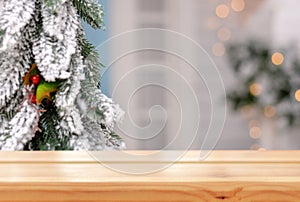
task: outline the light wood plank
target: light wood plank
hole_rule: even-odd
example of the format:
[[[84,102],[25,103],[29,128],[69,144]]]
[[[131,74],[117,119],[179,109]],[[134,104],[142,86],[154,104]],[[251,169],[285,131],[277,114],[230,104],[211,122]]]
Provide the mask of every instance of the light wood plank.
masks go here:
[[[262,181],[267,182],[300,182],[300,164],[281,164],[279,163],[275,165],[271,164],[210,164],[174,164],[164,170],[145,175],[136,175],[120,173],[97,164],[89,165],[91,164],[19,164],[14,164],[0,165],[0,182],[71,182],[109,182],[113,183],[122,182],[126,183],[127,182],[214,182],[249,181],[258,182]],[[140,167],[149,166],[149,164],[130,164],[134,167]]]
[[[139,162],[129,157],[123,158],[116,152],[100,152],[104,157],[101,165],[87,152],[0,152],[0,201],[104,201],[117,201],[126,202],[133,201],[140,202],[161,201],[165,202],[182,201],[200,202],[205,201],[274,201],[278,201],[300,202],[300,151],[213,151],[208,158],[199,161],[200,151],[189,151],[179,160],[174,163],[172,157],[176,156],[181,152],[175,151],[126,151],[132,155],[142,155],[143,162]],[[151,168],[155,169],[165,167],[161,171],[143,175],[133,175],[116,172],[108,167],[127,169]],[[146,155],[151,153],[158,153],[147,159]]]
[[[101,159],[105,162],[114,162],[119,161],[131,162],[138,161],[129,154],[136,155],[145,155],[144,161],[150,162],[165,161],[171,161],[174,159],[167,156],[182,156],[177,162],[199,162],[205,161],[205,163],[214,162],[245,162],[249,163],[254,162],[262,162],[266,163],[279,162],[285,162],[300,163],[300,151],[296,150],[290,151],[282,151],[278,150],[274,151],[251,151],[247,150],[231,151],[228,150],[224,151],[214,151],[210,152],[206,151],[201,151],[210,154],[204,159],[200,159],[200,151],[147,151],[144,150],[140,151],[130,151],[114,152],[110,151],[94,152],[89,152],[83,151],[79,152],[69,151],[61,151],[57,152],[49,151],[22,152],[8,151],[4,151],[0,152],[0,163],[30,162],[41,163],[49,162],[54,163],[73,163],[75,162],[98,163],[93,157],[93,155],[97,155],[97,153],[101,153]],[[125,156],[120,154],[120,153],[128,153],[129,158],[121,158]],[[155,156],[151,156],[147,154],[153,154],[154,153],[158,154]],[[176,155],[172,155],[172,153],[176,153]]]
[[[165,201],[169,202],[180,201],[189,201],[193,202],[210,201],[240,201],[251,202],[255,201],[278,202],[289,201],[296,202],[300,200],[299,184],[282,183],[278,184],[262,182],[261,183],[247,182],[233,182],[229,184],[222,182],[215,183],[207,182],[189,183],[185,182],[177,183],[149,183],[145,182],[142,186],[140,183],[69,183],[64,184],[58,183],[28,183],[0,184],[1,201],[89,201],[115,201],[128,202],[133,201],[137,202],[150,201]]]

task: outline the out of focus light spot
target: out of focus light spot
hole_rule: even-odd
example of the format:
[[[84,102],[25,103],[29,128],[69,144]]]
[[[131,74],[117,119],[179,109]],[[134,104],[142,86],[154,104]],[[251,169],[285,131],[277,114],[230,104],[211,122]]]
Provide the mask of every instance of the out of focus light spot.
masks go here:
[[[295,98],[299,103],[300,101],[300,89],[296,91],[295,94]]]
[[[241,113],[246,117],[251,114],[252,108],[253,110],[252,106],[248,105],[244,106],[241,108]]]
[[[231,3],[231,7],[234,11],[239,12],[243,11],[245,8],[245,1],[243,0],[232,0]]]
[[[276,108],[272,106],[266,106],[264,109],[264,115],[268,118],[274,117],[276,114]]]
[[[282,53],[277,52],[273,54],[272,57],[272,63],[275,65],[281,65],[284,61],[284,57]]]
[[[261,94],[262,90],[262,89],[261,85],[257,83],[254,83],[250,85],[249,89],[250,93],[254,96],[257,96]]]
[[[212,17],[208,19],[207,22],[207,27],[211,30],[216,30],[220,25],[219,19],[215,17]]]
[[[259,139],[261,135],[261,129],[260,128],[255,126],[255,127],[250,128],[249,134],[251,138],[255,139]]]
[[[220,28],[222,29],[219,29],[217,34],[219,39],[222,41],[228,41],[230,39],[231,35],[231,33],[229,29],[225,28]]]
[[[216,11],[215,11],[217,16],[221,18],[226,18],[229,14],[229,10],[228,6],[225,5],[225,4],[221,4],[216,7]]]
[[[262,147],[258,144],[254,144],[252,145],[251,145],[250,149],[253,150],[258,150]]]
[[[213,54],[216,56],[223,56],[225,53],[225,48],[224,44],[220,43],[217,43],[213,45],[212,50]]]
[[[260,122],[257,120],[251,120],[249,123],[249,128],[256,127],[260,126]]]

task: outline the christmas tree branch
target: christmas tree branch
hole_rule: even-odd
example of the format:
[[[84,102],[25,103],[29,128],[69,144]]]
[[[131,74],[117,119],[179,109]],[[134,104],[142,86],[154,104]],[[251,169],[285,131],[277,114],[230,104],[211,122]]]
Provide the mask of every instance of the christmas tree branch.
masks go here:
[[[6,137],[5,142],[2,146],[1,150],[23,150],[25,144],[30,141],[33,137],[35,132],[35,124],[38,120],[37,111],[35,107],[33,105],[29,104],[28,100],[23,103],[23,105],[21,109],[14,117],[9,123],[8,128],[6,132]]]
[[[0,22],[0,27],[1,31],[0,40],[1,45],[0,48],[1,51],[6,51],[14,48],[15,46],[20,40],[22,33],[23,28],[28,24],[34,13],[35,4],[35,0],[8,0],[5,5],[2,12],[1,11]]]
[[[48,7],[42,6],[43,26],[43,30],[38,41],[35,42],[33,48],[33,52],[35,56],[35,60],[43,77],[48,81],[54,81],[57,79],[65,79],[69,78],[71,74],[69,70],[69,64],[71,60],[72,55],[75,53],[77,44],[76,41],[76,36],[79,23],[79,20],[77,16],[76,11],[69,1],[61,6],[60,12],[53,14],[50,11]]]
[[[73,3],[77,10],[81,18],[85,21],[91,26],[96,29],[101,29],[103,26],[103,17],[104,13],[103,12],[102,7],[98,2],[97,0],[73,0]]]

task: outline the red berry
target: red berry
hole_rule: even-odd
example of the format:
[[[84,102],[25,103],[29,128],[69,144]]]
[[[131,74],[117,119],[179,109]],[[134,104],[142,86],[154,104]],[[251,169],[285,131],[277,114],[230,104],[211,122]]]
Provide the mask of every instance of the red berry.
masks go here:
[[[40,76],[38,75],[34,75],[30,77],[31,82],[35,85],[38,85],[40,82]]]
[[[36,95],[33,95],[31,99],[31,103],[36,104]]]

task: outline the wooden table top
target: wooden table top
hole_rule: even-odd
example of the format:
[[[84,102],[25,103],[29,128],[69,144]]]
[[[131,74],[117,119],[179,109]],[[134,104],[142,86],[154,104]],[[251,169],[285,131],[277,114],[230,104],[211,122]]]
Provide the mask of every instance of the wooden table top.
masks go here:
[[[189,151],[185,153],[181,151],[137,151],[115,152],[99,152],[95,153],[67,151],[63,152],[0,152],[0,201],[116,201],[171,201],[253,201],[300,201],[300,151],[214,151],[208,154],[207,158],[201,160],[201,151]],[[176,158],[182,154],[185,154],[180,159]],[[98,161],[95,157],[101,158]]]

